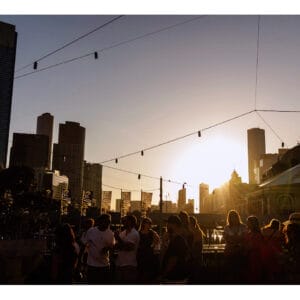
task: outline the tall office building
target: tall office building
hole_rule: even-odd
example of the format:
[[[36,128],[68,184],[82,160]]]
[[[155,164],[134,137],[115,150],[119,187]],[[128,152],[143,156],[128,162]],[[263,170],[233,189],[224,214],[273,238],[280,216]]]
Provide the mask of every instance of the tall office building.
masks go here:
[[[209,210],[209,202],[208,204],[209,198],[209,185],[205,184],[206,183],[201,183],[199,186],[199,201],[200,213],[207,213]]]
[[[145,213],[149,210],[151,209],[152,199],[152,197],[153,193],[145,192],[141,192],[141,210],[144,214]]]
[[[177,206],[178,212],[183,211],[181,210],[185,210],[186,202],[186,189],[184,188],[178,191],[178,201]]]
[[[112,191],[102,191],[102,195],[101,212],[103,213],[107,213],[111,211],[112,194]]]
[[[260,156],[266,153],[265,140],[265,132],[263,129],[257,128],[247,129],[248,149],[248,166],[249,184],[254,184],[259,183],[259,181],[258,174],[255,174],[255,168],[260,165],[259,164]]]
[[[15,166],[27,166],[27,167],[43,169],[47,168],[48,158],[48,137],[44,135],[31,134],[17,133],[13,133],[13,141],[11,149],[10,158],[10,164],[9,162],[10,167]]]
[[[120,212],[122,217],[126,215],[130,210],[131,196],[131,192],[121,192],[121,205]]]
[[[50,169],[51,169],[51,157],[52,147],[53,127],[53,120],[54,120],[53,116],[49,113],[45,113],[37,117],[37,124],[36,133],[40,135],[45,135],[49,137],[48,150],[48,159],[47,168]]]
[[[17,38],[17,34],[15,30],[15,26],[6,23],[0,22],[0,167],[6,168],[6,163],[8,147],[9,132],[11,112],[12,97],[13,91],[14,72]]]
[[[59,132],[58,143],[54,144],[53,151],[53,169],[59,170],[62,175],[66,175],[69,179],[69,188],[71,195],[72,200],[75,207],[80,208],[81,206],[82,194],[83,180],[84,158],[85,132],[85,128],[81,127],[79,123],[66,121],[65,124],[59,124]]]
[[[93,197],[96,201],[96,208],[100,208],[101,195],[102,189],[101,183],[102,171],[102,165],[97,163],[88,163],[84,160],[84,165],[83,186],[83,190],[86,191],[91,191],[93,195]]]

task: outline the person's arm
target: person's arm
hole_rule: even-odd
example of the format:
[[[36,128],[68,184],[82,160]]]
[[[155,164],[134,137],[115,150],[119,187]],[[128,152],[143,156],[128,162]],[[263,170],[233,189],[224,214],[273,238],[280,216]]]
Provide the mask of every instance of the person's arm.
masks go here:
[[[130,251],[134,250],[135,246],[135,243],[131,241],[125,241],[119,236],[119,232],[115,232],[115,238],[117,242],[115,248],[118,250],[126,251]]]

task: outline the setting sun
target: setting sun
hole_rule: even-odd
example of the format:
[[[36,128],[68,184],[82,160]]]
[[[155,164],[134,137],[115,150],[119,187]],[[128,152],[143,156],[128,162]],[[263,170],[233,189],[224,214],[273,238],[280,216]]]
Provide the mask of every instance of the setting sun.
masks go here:
[[[197,187],[200,182],[208,183],[211,191],[229,180],[231,174],[234,169],[242,176],[243,180],[246,181],[247,168],[246,149],[244,145],[227,135],[219,135],[209,135],[204,137],[201,141],[192,143],[187,150],[182,153],[173,169],[173,174],[180,174],[181,178],[186,178],[187,182]]]

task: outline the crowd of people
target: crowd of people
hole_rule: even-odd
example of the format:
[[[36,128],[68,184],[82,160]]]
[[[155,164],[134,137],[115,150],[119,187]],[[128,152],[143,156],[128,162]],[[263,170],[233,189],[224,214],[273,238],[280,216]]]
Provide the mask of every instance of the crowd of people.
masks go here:
[[[141,219],[139,229],[137,225],[137,218],[133,215],[128,215],[122,218],[122,229],[113,231],[110,228],[111,218],[109,214],[102,214],[95,221],[89,218],[86,222],[84,231],[80,237],[80,241],[76,240],[74,232],[69,224],[60,225],[56,231],[56,244],[52,257],[51,278],[53,283],[60,284],[69,284],[83,282],[90,284],[139,284],[182,283],[201,284],[201,279],[205,278],[205,269],[203,265],[203,243],[205,235],[201,229],[196,218],[187,214],[184,210],[177,215],[172,215],[166,220],[167,224],[165,232],[158,233],[152,229],[152,222],[150,218],[145,217]],[[231,210],[228,214],[224,233],[225,247],[222,268],[224,283],[240,284],[282,283],[300,283],[300,213],[293,213],[285,225],[276,219],[271,220],[270,224],[261,228],[257,217],[250,215],[244,225],[237,211]]]

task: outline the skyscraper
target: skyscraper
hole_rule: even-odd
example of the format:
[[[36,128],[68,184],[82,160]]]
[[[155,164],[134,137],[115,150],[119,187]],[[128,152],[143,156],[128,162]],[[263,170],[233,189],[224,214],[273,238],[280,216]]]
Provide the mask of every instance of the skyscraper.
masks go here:
[[[209,194],[209,185],[205,184],[206,183],[201,183],[199,186],[199,203],[200,213],[207,213],[209,204],[208,202]]]
[[[59,134],[58,143],[54,144],[53,151],[53,169],[60,171],[62,175],[66,175],[69,179],[69,187],[71,195],[72,200],[76,207],[80,209],[82,197],[83,178],[84,158],[85,132],[85,128],[81,127],[79,123],[66,121],[65,124],[59,124]]]
[[[83,186],[83,190],[86,191],[91,191],[93,194],[93,198],[96,199],[96,208],[100,208],[101,193],[102,189],[101,185],[102,169],[102,165],[97,163],[88,163],[84,160],[84,165]]]
[[[10,122],[11,110],[13,87],[14,76],[15,58],[16,52],[17,34],[15,30],[15,26],[6,23],[0,22],[0,167],[6,167],[7,152],[8,148],[8,143]]]
[[[249,184],[252,184],[259,183],[259,178],[255,178],[257,177],[254,170],[258,166],[261,155],[262,155],[266,153],[265,141],[265,132],[263,129],[257,128],[247,129],[248,147],[248,166]]]
[[[45,113],[37,117],[37,126],[36,133],[40,135],[45,135],[49,137],[48,150],[48,157],[47,168],[50,169],[51,165],[51,158],[52,146],[53,126],[53,120],[54,120],[53,116],[49,113]]]
[[[186,189],[184,188],[178,191],[178,201],[177,206],[178,212],[183,211],[181,210],[185,210],[186,202]]]
[[[47,167],[48,157],[48,137],[44,135],[31,134],[19,133],[13,133],[13,141],[11,149],[10,158],[10,167],[15,166],[27,166],[27,167],[43,169]]]

